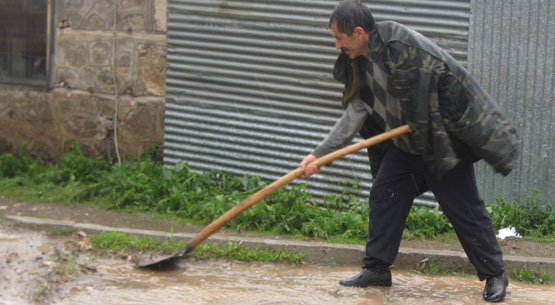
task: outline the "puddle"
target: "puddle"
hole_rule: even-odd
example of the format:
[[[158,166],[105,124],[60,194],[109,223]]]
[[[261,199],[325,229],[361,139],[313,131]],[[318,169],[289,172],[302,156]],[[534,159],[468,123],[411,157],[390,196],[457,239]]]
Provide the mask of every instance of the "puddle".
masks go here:
[[[177,270],[163,271],[138,270],[125,263],[112,263],[99,268],[96,280],[85,280],[65,293],[57,304],[174,304],[178,303],[193,304],[319,304],[447,304],[472,304],[483,303],[481,296],[484,283],[472,277],[424,276],[412,273],[395,271],[393,275],[393,288],[348,288],[339,286],[337,282],[358,272],[357,268],[303,266],[297,267],[269,264],[232,262],[216,260],[202,261],[193,261],[182,263]],[[533,286],[511,282],[505,304],[527,304],[531,305],[552,304],[555,297],[555,286]]]
[[[65,242],[62,238],[52,238],[41,232],[29,231],[12,231],[2,227],[0,222],[0,304],[34,305],[38,304],[81,305],[103,304],[107,305],[146,304],[239,304],[243,305],[278,304],[307,304],[311,305],[340,304],[400,304],[404,305],[439,304],[486,304],[481,297],[484,282],[479,282],[476,277],[434,276],[423,275],[393,270],[393,286],[389,288],[347,288],[339,285],[338,280],[356,275],[361,269],[350,267],[292,266],[278,264],[250,263],[221,260],[197,260],[190,258],[182,260],[176,269],[165,271],[139,270],[135,268],[123,258],[105,258],[91,257],[87,264],[94,266],[97,272],[82,270],[72,273],[65,279],[56,275],[54,249],[62,249]],[[552,304],[555,299],[555,286],[529,285],[511,280],[505,304],[542,305]],[[91,252],[83,252],[80,258],[89,258]]]

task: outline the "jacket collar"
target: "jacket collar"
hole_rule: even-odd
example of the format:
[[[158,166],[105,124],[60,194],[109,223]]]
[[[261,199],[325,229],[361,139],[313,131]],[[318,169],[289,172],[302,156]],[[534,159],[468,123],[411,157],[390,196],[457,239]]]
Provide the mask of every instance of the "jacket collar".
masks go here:
[[[384,41],[378,30],[378,26],[377,24],[370,30],[369,34],[368,49],[368,53],[366,57],[369,62],[374,62],[385,71],[386,51],[386,46]]]

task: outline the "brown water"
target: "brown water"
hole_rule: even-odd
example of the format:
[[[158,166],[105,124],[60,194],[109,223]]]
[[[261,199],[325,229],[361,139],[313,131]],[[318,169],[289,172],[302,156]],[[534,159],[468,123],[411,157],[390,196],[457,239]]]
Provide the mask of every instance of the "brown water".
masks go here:
[[[345,304],[473,304],[482,303],[481,293],[484,284],[473,277],[426,276],[412,273],[395,271],[393,275],[393,288],[349,288],[338,286],[338,280],[354,275],[359,271],[355,268],[303,266],[297,267],[272,264],[247,263],[212,260],[207,261],[185,260],[176,271],[158,271],[138,270],[125,263],[119,262],[110,262],[99,268],[97,275],[91,278],[85,278],[63,294],[63,300],[55,304],[243,304]],[[555,286],[533,286],[511,281],[505,304],[555,304]]]
[[[433,276],[421,275],[410,272],[393,271],[393,288],[347,288],[339,285],[338,280],[356,275],[361,269],[350,267],[288,266],[278,264],[248,263],[222,260],[197,260],[190,258],[184,259],[176,269],[169,271],[138,270],[121,258],[96,258],[89,252],[81,252],[79,259],[97,268],[97,272],[79,271],[65,276],[56,272],[57,260],[54,248],[63,251],[68,240],[52,237],[39,232],[23,230],[11,230],[0,222],[0,305],[15,304],[20,305],[35,304],[81,305],[96,304],[114,305],[129,304],[239,304],[243,305],[256,304],[403,304],[474,304],[483,303],[481,296],[484,283],[478,281],[476,277]],[[532,305],[555,304],[555,286],[529,285],[512,281],[504,304],[527,304]]]

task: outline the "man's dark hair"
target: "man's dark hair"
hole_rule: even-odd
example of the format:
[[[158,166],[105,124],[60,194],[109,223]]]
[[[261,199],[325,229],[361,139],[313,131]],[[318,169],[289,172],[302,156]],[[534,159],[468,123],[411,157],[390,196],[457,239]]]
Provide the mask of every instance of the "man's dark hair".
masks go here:
[[[367,33],[373,28],[375,23],[370,9],[359,1],[357,0],[347,0],[339,3],[332,13],[329,23],[329,28],[335,22],[340,33],[344,33],[350,36],[353,34],[355,28],[359,26],[363,28]]]

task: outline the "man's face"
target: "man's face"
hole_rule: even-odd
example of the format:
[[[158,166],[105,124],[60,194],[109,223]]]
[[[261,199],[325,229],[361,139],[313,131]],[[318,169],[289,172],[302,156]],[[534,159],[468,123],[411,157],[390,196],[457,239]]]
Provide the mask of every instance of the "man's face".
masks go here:
[[[345,33],[340,33],[336,25],[335,21],[331,26],[332,33],[335,39],[335,47],[342,50],[352,59],[362,55],[366,55],[368,52],[367,41],[368,43],[368,34],[360,27],[355,28],[354,33],[350,36]]]

